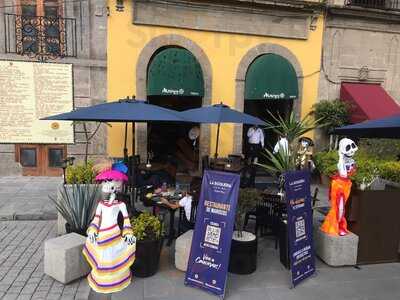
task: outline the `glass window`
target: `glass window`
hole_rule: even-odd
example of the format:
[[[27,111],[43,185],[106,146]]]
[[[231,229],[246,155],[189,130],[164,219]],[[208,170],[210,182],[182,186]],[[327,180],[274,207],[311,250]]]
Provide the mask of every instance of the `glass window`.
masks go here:
[[[59,149],[53,148],[48,150],[48,158],[49,162],[48,163],[49,167],[62,167],[62,162],[64,158],[64,153],[63,149]]]
[[[23,167],[36,167],[37,165],[36,153],[36,149],[34,148],[21,148],[20,151],[20,162]]]

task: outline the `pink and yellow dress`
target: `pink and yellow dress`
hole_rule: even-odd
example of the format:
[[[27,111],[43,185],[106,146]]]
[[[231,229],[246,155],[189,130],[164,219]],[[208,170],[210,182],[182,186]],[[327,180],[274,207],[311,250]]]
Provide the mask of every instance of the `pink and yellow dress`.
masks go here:
[[[88,229],[88,233],[94,231],[97,235],[96,243],[91,243],[88,239],[83,249],[83,253],[92,268],[91,272],[88,276],[88,281],[91,288],[95,291],[101,293],[111,293],[120,291],[129,285],[131,281],[131,276],[130,267],[133,263],[135,258],[135,244],[131,245],[124,241],[124,236],[128,234],[133,234],[127,211],[126,206],[123,202],[114,201],[110,204],[104,201],[100,201],[97,207],[95,216]],[[119,212],[123,214],[124,220],[122,233],[117,223],[117,220]]]

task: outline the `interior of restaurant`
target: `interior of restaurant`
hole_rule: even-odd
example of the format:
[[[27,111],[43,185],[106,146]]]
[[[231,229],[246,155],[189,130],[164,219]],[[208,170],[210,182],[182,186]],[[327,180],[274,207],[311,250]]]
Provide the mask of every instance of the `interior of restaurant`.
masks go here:
[[[168,162],[176,166],[177,172],[186,173],[197,169],[199,160],[199,137],[194,139],[194,135],[189,135],[190,130],[199,125],[195,123],[169,122],[154,122],[148,124],[148,151],[153,162],[159,162],[163,163]],[[168,95],[164,96],[148,96],[149,103],[178,111],[182,111],[194,108],[201,107],[202,103],[202,98],[193,96],[172,96]]]
[[[287,118],[290,114],[292,110],[293,106],[293,100],[286,99],[280,100],[271,100],[262,99],[258,100],[245,100],[244,108],[244,112],[259,118],[262,120],[267,121],[274,123],[274,120],[270,113],[272,113],[275,117],[279,115],[283,118]],[[277,134],[271,129],[263,128],[265,145],[265,148],[271,151],[273,150],[274,146],[278,140]],[[244,124],[243,127],[243,153],[247,153],[248,145],[247,131],[252,126]],[[262,162],[262,157],[260,157],[260,158]]]

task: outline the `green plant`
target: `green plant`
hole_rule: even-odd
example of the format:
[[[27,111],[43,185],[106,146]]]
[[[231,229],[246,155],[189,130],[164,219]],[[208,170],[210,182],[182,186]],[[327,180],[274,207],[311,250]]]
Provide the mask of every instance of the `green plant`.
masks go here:
[[[358,144],[359,148],[363,150],[366,154],[366,155],[382,160],[382,159],[391,160],[395,161],[400,153],[400,140],[390,139],[359,139]]]
[[[66,180],[67,184],[80,184],[93,183],[96,174],[95,173],[92,168],[93,168],[93,162],[90,161],[86,164],[79,164],[71,166],[68,166],[66,170]]]
[[[317,119],[321,120],[324,124],[324,130],[327,135],[328,133],[330,138],[329,147],[330,150],[337,148],[338,140],[338,136],[333,136],[330,132],[335,128],[348,124],[349,120],[349,105],[342,101],[338,100],[328,101],[330,100],[325,100],[319,102],[313,106],[315,115]]]
[[[337,167],[338,159],[339,159],[337,151],[328,151],[326,152],[320,152],[316,153],[313,157],[314,158],[314,162],[318,171],[322,174],[328,176],[333,176],[337,171]]]
[[[363,183],[368,185],[371,181],[377,177],[396,182],[400,182],[400,162],[398,161],[383,159],[375,155],[371,155],[363,146],[356,154],[354,158],[356,162],[356,173],[350,178],[358,185]],[[314,155],[315,164],[320,173],[329,176],[334,175],[337,171],[338,156],[337,151],[330,151],[326,152],[320,152]]]
[[[239,234],[239,236],[242,236],[242,231],[243,231],[245,215],[250,211],[254,209],[258,203],[263,199],[259,190],[252,188],[243,188],[239,190],[238,202],[237,203],[235,218],[235,227]]]
[[[94,215],[97,204],[97,201],[100,190],[98,185],[83,184],[73,184],[70,186],[63,185],[63,186],[59,193],[60,197],[58,198],[49,197],[56,207],[58,212],[59,212],[70,226],[73,231],[86,232],[87,229]]]
[[[337,127],[343,126],[349,122],[349,107],[345,102],[338,100],[328,101],[330,100],[324,100],[319,102],[313,106],[315,115],[316,118],[320,120],[325,124],[324,129],[328,132]]]
[[[132,219],[131,220],[132,227],[134,235],[138,241],[146,240],[157,240],[161,237],[162,228],[160,220],[156,217],[146,212],[144,212],[137,217]]]
[[[384,179],[399,183],[400,183],[400,162],[398,161],[385,161],[380,164],[378,168],[379,168],[380,176]]]
[[[280,149],[278,153],[274,154],[267,149],[263,149],[263,154],[270,163],[264,164],[257,164],[271,172],[285,173],[284,172],[296,169],[296,165],[298,149],[299,146],[298,139],[305,134],[310,131],[323,126],[321,119],[315,119],[310,112],[303,118],[298,121],[293,112],[292,111],[287,120],[278,114],[277,116],[268,111],[269,115],[270,114],[272,121],[266,121],[266,129],[271,129],[280,136],[285,136],[288,141],[288,152],[282,149]]]

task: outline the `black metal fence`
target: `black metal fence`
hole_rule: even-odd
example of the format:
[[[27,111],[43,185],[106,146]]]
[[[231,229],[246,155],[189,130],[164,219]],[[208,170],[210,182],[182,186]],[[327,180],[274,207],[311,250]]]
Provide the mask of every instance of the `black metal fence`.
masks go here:
[[[345,0],[345,5],[348,6],[356,6],[368,8],[382,9],[387,10],[400,10],[400,1],[398,0]]]
[[[75,19],[67,18],[61,18],[37,16],[29,16],[10,14],[4,14],[5,36],[5,45],[6,53],[14,53],[27,56],[41,60],[53,59],[67,57],[76,57],[77,51],[76,24]]]

